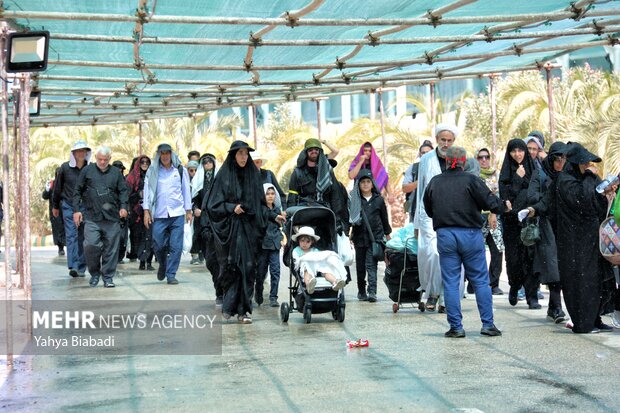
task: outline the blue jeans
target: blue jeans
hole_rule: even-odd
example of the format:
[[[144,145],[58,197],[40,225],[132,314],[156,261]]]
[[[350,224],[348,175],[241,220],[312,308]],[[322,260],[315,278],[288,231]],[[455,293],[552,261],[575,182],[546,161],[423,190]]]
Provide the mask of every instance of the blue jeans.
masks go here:
[[[266,250],[262,249],[259,253],[258,259],[256,283],[256,294],[262,295],[263,291],[263,284],[266,277],[268,268],[271,276],[270,281],[270,291],[269,300],[277,300],[278,296],[278,289],[280,277],[280,257],[279,250]]]
[[[484,240],[480,229],[472,228],[448,227],[437,229],[437,241],[444,292],[444,296],[448,321],[452,329],[462,330],[461,298],[459,288],[461,273],[461,265],[465,270],[465,274],[474,288],[479,312],[483,327],[493,327],[492,295],[489,283],[489,275],[486,262]]]
[[[176,217],[162,218],[157,218],[153,220],[152,227],[153,247],[160,266],[165,266],[166,270],[165,275],[168,280],[174,279],[179,266],[183,246],[184,224],[185,215]]]
[[[80,273],[84,273],[86,270],[86,262],[83,249],[84,237],[84,222],[77,229],[73,220],[73,209],[64,199],[61,203],[62,214],[65,231],[67,254],[67,262],[68,268],[76,270]]]

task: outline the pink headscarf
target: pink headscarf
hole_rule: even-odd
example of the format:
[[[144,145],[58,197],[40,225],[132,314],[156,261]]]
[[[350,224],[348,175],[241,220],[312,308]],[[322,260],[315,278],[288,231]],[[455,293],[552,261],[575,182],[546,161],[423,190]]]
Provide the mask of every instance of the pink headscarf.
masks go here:
[[[380,193],[387,186],[388,180],[388,176],[387,172],[384,167],[374,148],[370,142],[366,142],[361,145],[360,149],[357,155],[352,162],[349,171],[355,168],[360,161],[364,155],[364,148],[366,145],[370,145],[371,151],[371,156],[370,160],[371,172]]]

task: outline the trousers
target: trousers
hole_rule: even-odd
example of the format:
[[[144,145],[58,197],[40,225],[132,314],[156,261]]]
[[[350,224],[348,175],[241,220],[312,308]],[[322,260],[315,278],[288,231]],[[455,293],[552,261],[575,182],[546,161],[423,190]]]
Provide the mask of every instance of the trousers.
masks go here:
[[[89,272],[92,278],[102,276],[106,283],[112,281],[118,262],[118,254],[121,234],[121,230],[119,222],[106,220],[98,221],[90,221],[86,220],[84,227],[84,253]]]
[[[61,204],[62,213],[65,231],[65,236],[67,251],[67,264],[69,269],[75,269],[80,273],[84,273],[86,269],[86,263],[83,246],[84,240],[84,224],[82,224],[77,228],[73,220],[73,209],[64,199]]]
[[[478,309],[483,327],[490,327],[494,325],[492,305],[492,295],[489,283],[489,274],[487,269],[484,242],[481,230],[477,228],[448,227],[437,229],[437,241],[448,323],[452,329],[462,330],[461,295],[459,287],[461,276],[461,267],[464,267],[465,274],[474,287]]]

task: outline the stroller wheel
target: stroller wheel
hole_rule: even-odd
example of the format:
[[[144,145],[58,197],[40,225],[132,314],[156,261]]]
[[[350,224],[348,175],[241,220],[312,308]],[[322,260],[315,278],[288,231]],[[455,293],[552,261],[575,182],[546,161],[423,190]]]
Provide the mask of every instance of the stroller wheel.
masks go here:
[[[309,306],[305,306],[304,308],[303,315],[304,319],[307,324],[311,323],[312,311],[311,307]]]
[[[287,303],[282,303],[280,307],[280,315],[281,321],[285,323],[288,321],[290,312],[289,304]]]
[[[399,309],[399,307],[398,303],[393,303],[392,307],[393,313],[397,313]]]
[[[345,319],[345,307],[344,305],[340,305],[337,310],[337,320],[342,323]]]
[[[419,305],[418,303],[418,308],[421,312],[425,312],[426,309],[425,304],[423,301],[420,301]]]

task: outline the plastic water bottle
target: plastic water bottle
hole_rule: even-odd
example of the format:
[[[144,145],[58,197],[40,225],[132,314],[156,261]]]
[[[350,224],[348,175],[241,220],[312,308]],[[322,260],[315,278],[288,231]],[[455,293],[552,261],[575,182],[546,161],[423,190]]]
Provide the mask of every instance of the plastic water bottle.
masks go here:
[[[602,193],[610,186],[618,184],[619,182],[620,175],[615,175],[611,174],[606,177],[596,188],[597,193]]]

